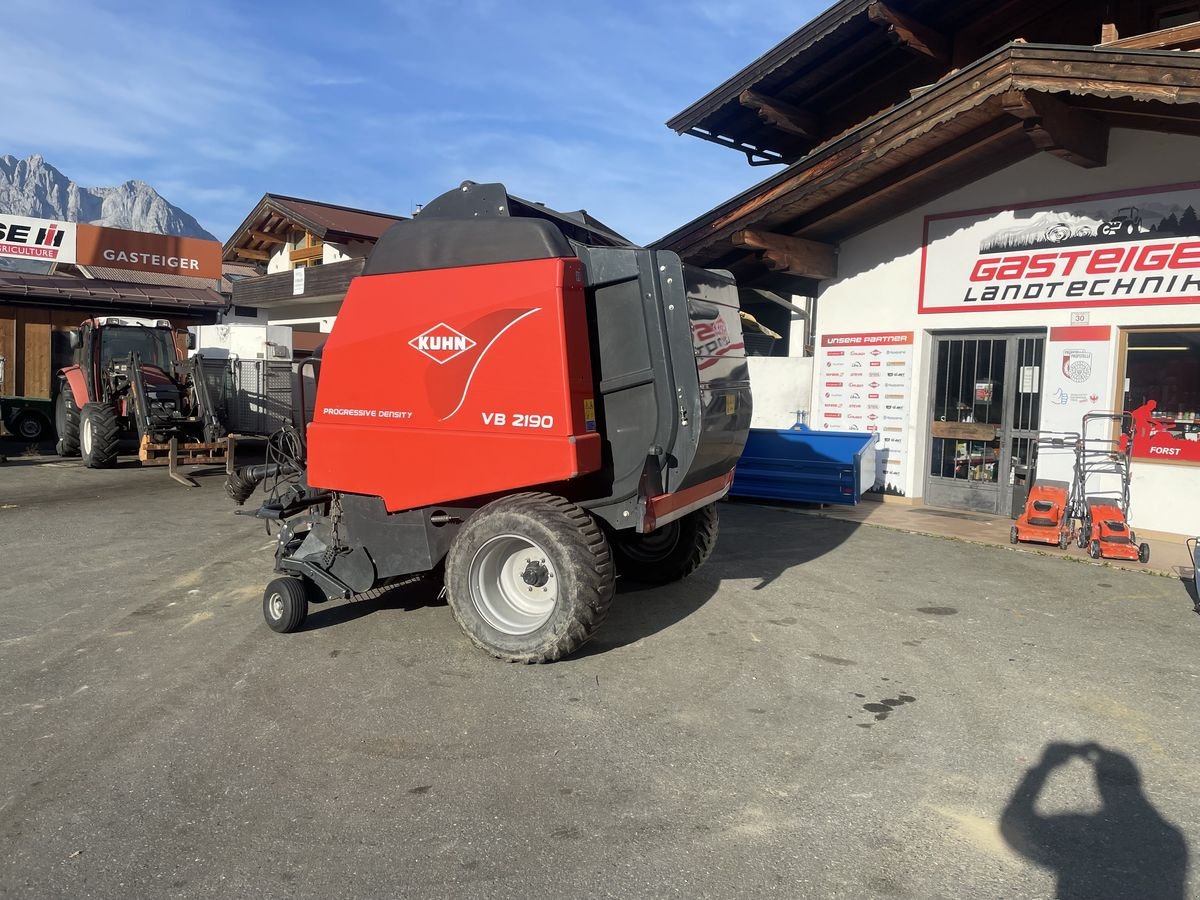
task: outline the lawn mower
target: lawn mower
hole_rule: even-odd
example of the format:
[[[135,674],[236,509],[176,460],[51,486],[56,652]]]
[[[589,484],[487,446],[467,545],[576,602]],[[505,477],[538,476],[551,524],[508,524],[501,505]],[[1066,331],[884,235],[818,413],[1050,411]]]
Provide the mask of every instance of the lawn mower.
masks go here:
[[[1074,511],[1079,493],[1079,468],[1076,464],[1074,481],[1070,483],[1059,480],[1036,480],[1030,489],[1023,512],[1010,529],[1010,543],[1027,542],[1054,544],[1066,550],[1072,540]],[[1045,450],[1071,450],[1076,452],[1080,436],[1075,433],[1056,433],[1044,432],[1039,435],[1036,447],[1039,455]]]
[[[751,398],[736,285],[728,273],[684,265],[675,253],[635,248],[584,213],[562,213],[509,195],[503,185],[465,183],[386,231],[348,291],[330,336],[316,355],[316,399],[312,422],[286,440],[273,440],[275,459],[233,472],[226,485],[236,500],[245,500],[260,481],[271,479],[270,495],[254,514],[283,523],[276,546],[276,577],[263,592],[264,616],[272,630],[289,633],[303,626],[309,603],[349,598],[426,572],[440,578],[455,619],[474,644],[501,659],[533,663],[557,660],[576,650],[594,634],[608,612],[617,574],[638,582],[665,583],[687,576],[710,556],[718,532],[715,502],[727,494],[750,428]]]
[[[1084,415],[1082,430],[1077,452],[1077,473],[1080,499],[1075,513],[1079,522],[1076,533],[1078,547],[1085,548],[1092,559],[1119,559],[1147,563],[1150,557],[1150,548],[1146,543],[1138,544],[1128,521],[1130,490],[1133,419],[1129,412],[1092,412]]]

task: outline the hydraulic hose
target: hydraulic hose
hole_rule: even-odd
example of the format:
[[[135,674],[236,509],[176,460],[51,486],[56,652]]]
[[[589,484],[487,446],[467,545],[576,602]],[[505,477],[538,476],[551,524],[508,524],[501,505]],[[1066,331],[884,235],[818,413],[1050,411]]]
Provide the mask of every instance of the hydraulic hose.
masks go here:
[[[225,483],[225,492],[239,505],[243,505],[260,483],[269,478],[298,476],[303,470],[299,464],[291,463],[265,463],[239,467],[227,475]]]

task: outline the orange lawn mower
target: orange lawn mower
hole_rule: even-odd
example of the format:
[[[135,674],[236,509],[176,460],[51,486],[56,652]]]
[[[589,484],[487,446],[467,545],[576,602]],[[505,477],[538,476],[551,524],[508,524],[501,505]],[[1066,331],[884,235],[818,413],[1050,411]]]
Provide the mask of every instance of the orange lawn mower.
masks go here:
[[[1073,483],[1057,480],[1036,480],[1030,489],[1023,512],[1010,529],[1010,543],[1026,542],[1056,545],[1063,549],[1069,547],[1073,534],[1073,520],[1077,503],[1080,496],[1078,453],[1080,435],[1075,433],[1054,433],[1044,432],[1038,436],[1037,449],[1039,454],[1046,449],[1073,449],[1076,453]]]
[[[1150,557],[1150,547],[1145,543],[1137,544],[1135,534],[1128,521],[1133,425],[1132,416],[1127,412],[1093,412],[1084,415],[1082,433],[1077,452],[1077,476],[1080,487],[1080,500],[1076,513],[1079,523],[1076,537],[1079,548],[1085,548],[1092,559],[1117,559],[1147,563]]]

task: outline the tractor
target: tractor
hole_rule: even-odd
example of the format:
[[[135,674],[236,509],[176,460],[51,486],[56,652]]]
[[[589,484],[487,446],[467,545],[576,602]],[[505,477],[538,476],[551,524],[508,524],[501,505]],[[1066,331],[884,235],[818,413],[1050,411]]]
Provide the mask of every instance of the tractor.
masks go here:
[[[174,464],[175,456],[166,457],[172,445],[190,461],[222,461],[225,457],[225,431],[210,399],[210,388],[199,357],[188,360],[180,355],[170,321],[115,315],[90,318],[68,334],[76,363],[57,372],[55,423],[58,435],[57,452],[63,456],[80,456],[89,468],[104,468],[114,465],[123,440],[136,439],[140,460],[145,464]]]
[[[717,536],[717,501],[726,495],[749,431],[752,403],[737,289],[730,273],[685,265],[675,253],[634,247],[583,213],[563,213],[510,196],[503,185],[466,182],[386,231],[349,289],[330,335],[317,355],[315,411],[304,432],[271,442],[277,452],[269,462],[232,472],[226,487],[239,503],[269,478],[269,496],[253,514],[282,523],[276,546],[276,573],[263,595],[264,619],[276,633],[301,629],[310,603],[344,599],[419,576],[438,578],[457,623],[475,645],[503,661],[546,663],[571,654],[593,636],[608,612],[618,575],[635,582],[664,584],[690,575],[712,552]]]

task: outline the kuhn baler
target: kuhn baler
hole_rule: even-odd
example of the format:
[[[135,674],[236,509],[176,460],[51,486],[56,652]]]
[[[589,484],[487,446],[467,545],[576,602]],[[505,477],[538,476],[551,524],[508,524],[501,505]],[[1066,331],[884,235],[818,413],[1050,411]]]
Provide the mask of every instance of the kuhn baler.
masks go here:
[[[277,541],[277,577],[264,592],[264,614],[274,631],[292,631],[302,626],[309,603],[352,596],[444,565],[445,594],[457,620],[474,644],[503,659],[543,663],[569,654],[590,638],[607,614],[618,572],[640,582],[666,583],[686,576],[709,556],[718,531],[714,503],[727,493],[751,423],[751,399],[735,283],[729,274],[683,265],[676,254],[634,248],[584,214],[563,214],[510,197],[502,185],[467,183],[429,203],[415,219],[394,225],[375,246],[362,275],[353,281],[320,357],[314,415],[292,459],[236,472],[229,485],[239,501],[263,478],[292,478],[292,484],[274,490],[257,515],[286,521]]]

